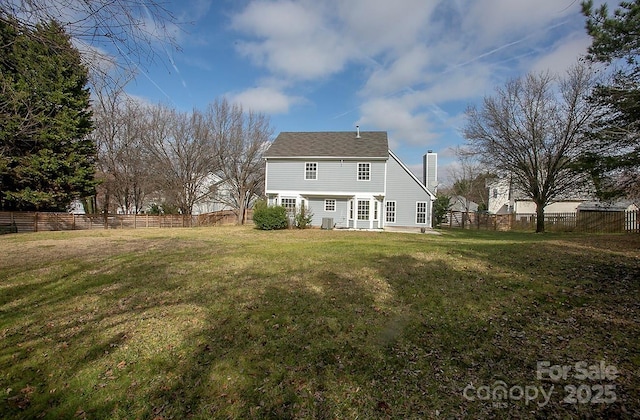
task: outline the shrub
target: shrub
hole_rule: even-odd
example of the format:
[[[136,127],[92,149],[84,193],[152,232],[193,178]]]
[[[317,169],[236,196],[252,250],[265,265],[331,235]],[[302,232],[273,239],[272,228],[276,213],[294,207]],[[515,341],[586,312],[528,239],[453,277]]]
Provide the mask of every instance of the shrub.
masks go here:
[[[440,227],[445,218],[450,206],[450,201],[451,197],[447,195],[442,194],[438,194],[435,201],[433,205],[433,221],[435,227]]]
[[[288,219],[286,209],[281,206],[268,206],[265,201],[261,200],[254,205],[253,220],[256,226],[257,227],[262,230],[269,230],[284,229],[288,227]]]
[[[148,214],[153,215],[170,215],[181,214],[180,209],[176,206],[165,202],[160,204],[156,203],[151,204],[147,212]]]
[[[302,206],[299,211],[296,212],[295,217],[295,226],[300,229],[310,228],[313,215],[312,211],[308,207]]]

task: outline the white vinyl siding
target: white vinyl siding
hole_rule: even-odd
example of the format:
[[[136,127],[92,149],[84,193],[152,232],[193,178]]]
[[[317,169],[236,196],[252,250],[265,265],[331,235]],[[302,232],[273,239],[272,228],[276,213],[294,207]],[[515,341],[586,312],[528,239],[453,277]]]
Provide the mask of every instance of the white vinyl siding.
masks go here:
[[[390,158],[387,164],[387,183],[385,193],[385,200],[388,202],[395,201],[395,221],[386,223],[392,223],[396,226],[402,226],[431,227],[431,215],[432,197],[418,179],[409,172],[394,155],[390,154]],[[422,202],[426,203],[426,213],[424,216],[424,223],[416,223],[418,218],[416,212],[417,207],[416,202]]]
[[[370,166],[369,181],[357,181],[358,162],[354,160],[327,160],[317,161],[317,180],[305,180],[306,163],[314,163],[309,160],[298,160],[290,159],[274,160],[268,159],[267,164],[268,184],[267,194],[285,191],[303,191],[307,193],[318,192],[324,194],[330,192],[336,193],[340,195],[344,194],[359,193],[384,194],[385,188],[384,182],[385,178],[385,162],[381,160],[369,162]]]

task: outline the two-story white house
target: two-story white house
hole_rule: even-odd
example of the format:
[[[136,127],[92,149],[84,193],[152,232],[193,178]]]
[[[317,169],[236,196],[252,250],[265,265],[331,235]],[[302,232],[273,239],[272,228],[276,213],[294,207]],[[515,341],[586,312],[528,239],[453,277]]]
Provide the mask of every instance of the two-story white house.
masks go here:
[[[301,205],[311,210],[313,214],[312,226],[320,226],[323,220],[332,219],[333,225],[338,228],[377,229],[388,227],[421,227],[430,228],[432,224],[432,206],[435,196],[400,160],[388,147],[388,137],[385,131],[352,132],[281,132],[263,156],[266,162],[265,193],[270,205],[281,205],[290,209],[299,209]]]

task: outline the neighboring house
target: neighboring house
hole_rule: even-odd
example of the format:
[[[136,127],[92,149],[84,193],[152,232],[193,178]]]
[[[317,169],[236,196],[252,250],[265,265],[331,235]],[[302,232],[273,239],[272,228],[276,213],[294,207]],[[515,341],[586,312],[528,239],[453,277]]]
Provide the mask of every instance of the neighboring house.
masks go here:
[[[489,191],[488,210],[490,214],[508,214],[512,213],[518,215],[532,215],[536,213],[536,206],[534,202],[516,189],[512,184],[508,177],[488,179],[486,185]],[[579,204],[590,198],[587,194],[576,194],[572,196],[562,197],[547,205],[544,209],[545,213],[571,213],[575,212]]]
[[[432,224],[432,206],[435,196],[400,160],[388,147],[387,132],[358,132],[281,132],[264,155],[266,163],[265,192],[270,205],[281,205],[292,210],[305,206],[313,212],[312,226],[322,226],[323,220],[332,219],[333,226],[341,228],[378,229],[389,227],[421,227],[430,228]]]
[[[231,186],[228,181],[216,174],[209,174],[199,192],[201,198],[197,200],[192,209],[192,214],[196,215],[210,213],[227,210],[234,210],[228,203],[230,203],[231,190]]]
[[[478,204],[459,195],[455,195],[450,197],[450,201],[449,210],[457,212],[477,212],[479,207]]]
[[[505,178],[494,178],[487,181],[486,185],[489,190],[489,196],[488,209],[491,214],[499,214],[532,215],[536,213],[536,206],[534,202],[515,189],[509,179]],[[581,210],[594,211],[619,211],[619,208],[631,210],[637,209],[631,201],[621,201],[611,204],[601,203],[593,199],[593,194],[583,193],[573,193],[560,198],[544,207],[544,213],[574,213]]]
[[[594,211],[615,212],[638,211],[638,207],[633,201],[629,200],[620,200],[610,203],[606,203],[595,201],[585,201],[579,204],[577,208],[578,211]]]
[[[194,204],[191,214],[196,215],[231,210],[235,209],[229,204],[232,202],[231,197],[232,186],[229,181],[216,174],[209,174],[206,178],[198,192],[200,197]],[[149,194],[142,208],[142,213],[148,212],[153,205],[163,203],[166,199],[160,192],[153,194]],[[84,206],[80,200],[75,200],[70,204],[69,212],[75,214],[85,214]],[[128,214],[128,211],[120,206],[115,207],[116,214]]]

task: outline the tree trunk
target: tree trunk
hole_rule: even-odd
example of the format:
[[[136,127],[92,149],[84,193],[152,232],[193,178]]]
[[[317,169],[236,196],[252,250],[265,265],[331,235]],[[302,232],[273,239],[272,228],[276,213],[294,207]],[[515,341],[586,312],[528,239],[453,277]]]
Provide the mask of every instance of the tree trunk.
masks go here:
[[[236,215],[238,216],[237,221],[239,225],[244,225],[245,223],[245,215],[246,207],[245,198],[246,194],[245,193],[244,188],[241,188],[240,191],[238,203],[239,205],[239,213]]]
[[[238,215],[237,221],[239,225],[244,225],[245,223],[245,210],[246,208],[243,201],[240,203],[240,207],[237,217]]]
[[[541,203],[536,203],[536,233],[544,233],[545,229],[544,224],[544,205]]]

